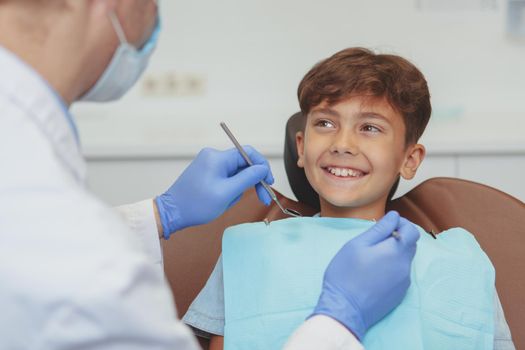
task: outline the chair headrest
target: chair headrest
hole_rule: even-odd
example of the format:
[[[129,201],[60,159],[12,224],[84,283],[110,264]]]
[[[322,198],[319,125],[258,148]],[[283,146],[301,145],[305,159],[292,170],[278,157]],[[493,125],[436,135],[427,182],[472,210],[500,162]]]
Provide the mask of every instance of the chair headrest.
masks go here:
[[[292,190],[298,201],[306,204],[319,211],[320,207],[319,199],[318,195],[311,186],[306,177],[304,170],[297,165],[298,156],[296,144],[296,132],[304,130],[305,119],[300,111],[290,117],[286,125],[284,156],[285,169],[287,174],[288,180]]]
[[[298,201],[306,204],[319,211],[320,209],[319,197],[308,181],[303,168],[298,167],[297,163],[298,157],[296,142],[296,133],[299,131],[304,131],[306,119],[300,111],[291,116],[288,120],[286,127],[285,137],[284,158],[285,168],[290,186]],[[389,194],[389,200],[392,198],[396,191],[399,183],[399,177],[393,186]]]

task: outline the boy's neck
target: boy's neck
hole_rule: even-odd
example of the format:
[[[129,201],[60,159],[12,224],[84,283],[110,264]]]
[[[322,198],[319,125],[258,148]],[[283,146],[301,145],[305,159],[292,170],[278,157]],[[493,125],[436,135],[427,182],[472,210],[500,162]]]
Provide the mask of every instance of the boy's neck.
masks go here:
[[[335,206],[321,199],[321,209],[320,216],[323,217],[348,218],[353,218],[367,220],[378,220],[382,218],[385,214],[386,201],[380,201],[363,206],[357,207],[341,207]]]

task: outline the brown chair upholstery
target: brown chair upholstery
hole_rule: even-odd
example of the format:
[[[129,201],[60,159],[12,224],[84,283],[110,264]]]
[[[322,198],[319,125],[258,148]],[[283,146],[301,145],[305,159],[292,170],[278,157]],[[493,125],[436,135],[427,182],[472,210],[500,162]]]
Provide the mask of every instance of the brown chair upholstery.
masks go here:
[[[403,216],[427,230],[439,232],[452,227],[462,227],[472,232],[496,268],[496,285],[517,350],[525,347],[525,304],[524,300],[525,291],[525,204],[509,195],[487,186],[464,180],[449,178],[433,178],[422,183],[406,194],[388,204],[388,209],[395,209]],[[227,227],[239,223],[261,221],[266,217],[271,221],[285,217],[274,204],[267,208],[258,202],[255,191],[250,190],[245,193],[240,201],[219,218],[209,224],[191,228],[179,232],[168,241],[163,243],[165,271],[174,295],[178,311],[181,316],[185,313],[189,305],[204,285],[213,268],[220,253],[222,232]],[[296,166],[295,133],[303,127],[299,114],[291,117],[287,125],[284,156],[286,169],[291,187],[300,203],[290,200],[277,193],[285,206],[298,210],[306,216],[318,211],[317,196],[306,180],[304,172]],[[207,341],[201,340],[201,344],[207,349]]]

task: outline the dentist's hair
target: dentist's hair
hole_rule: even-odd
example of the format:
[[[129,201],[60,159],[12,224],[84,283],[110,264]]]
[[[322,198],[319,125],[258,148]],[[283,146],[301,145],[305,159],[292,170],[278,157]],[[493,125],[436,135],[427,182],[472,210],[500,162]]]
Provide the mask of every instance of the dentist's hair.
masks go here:
[[[306,117],[311,109],[324,102],[332,105],[354,96],[385,97],[391,107],[403,116],[406,129],[405,144],[416,143],[425,129],[431,114],[430,95],[426,81],[422,73],[409,61],[399,56],[384,54],[377,54],[365,48],[349,48],[339,52],[315,65],[304,77],[298,86],[298,97],[302,114]]]

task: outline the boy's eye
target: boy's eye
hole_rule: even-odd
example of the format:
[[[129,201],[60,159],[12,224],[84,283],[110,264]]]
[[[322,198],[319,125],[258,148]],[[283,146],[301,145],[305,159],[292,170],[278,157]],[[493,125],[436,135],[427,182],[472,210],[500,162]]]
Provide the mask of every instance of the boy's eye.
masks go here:
[[[381,130],[377,127],[373,125],[367,124],[361,127],[362,131],[376,133],[381,132]]]
[[[318,120],[314,125],[319,127],[328,128],[333,128],[335,127],[333,123],[331,121],[327,120]]]

